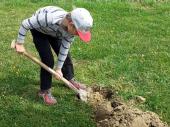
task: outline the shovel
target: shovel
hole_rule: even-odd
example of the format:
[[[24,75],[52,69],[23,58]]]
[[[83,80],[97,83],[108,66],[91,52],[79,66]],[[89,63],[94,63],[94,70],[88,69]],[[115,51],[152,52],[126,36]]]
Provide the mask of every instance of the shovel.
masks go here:
[[[82,101],[86,102],[87,100],[87,95],[88,95],[87,91],[81,89],[77,89],[73,84],[63,77],[60,79],[60,80],[64,82],[66,86],[67,86],[75,92]],[[26,51],[22,53],[23,55],[30,59],[34,62],[39,65],[44,69],[50,73],[55,77],[59,77],[59,74],[54,71],[54,70],[43,63],[38,59],[30,54]],[[11,44],[11,48],[14,49],[15,49],[15,42],[17,41],[13,40]]]

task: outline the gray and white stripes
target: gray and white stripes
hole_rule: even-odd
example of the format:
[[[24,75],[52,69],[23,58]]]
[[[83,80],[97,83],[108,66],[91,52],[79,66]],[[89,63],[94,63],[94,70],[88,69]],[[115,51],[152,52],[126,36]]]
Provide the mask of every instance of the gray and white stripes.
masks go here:
[[[17,41],[19,43],[24,43],[25,37],[28,30],[32,29],[36,29],[36,30],[45,34],[47,34],[54,37],[59,37],[62,39],[62,43],[60,48],[60,52],[59,52],[57,68],[62,68],[64,62],[66,58],[72,41],[73,41],[74,37],[74,36],[65,31],[60,25],[61,22],[67,13],[66,11],[65,11],[61,8],[53,6],[49,6],[41,8],[34,13],[31,17],[22,21],[19,31]]]

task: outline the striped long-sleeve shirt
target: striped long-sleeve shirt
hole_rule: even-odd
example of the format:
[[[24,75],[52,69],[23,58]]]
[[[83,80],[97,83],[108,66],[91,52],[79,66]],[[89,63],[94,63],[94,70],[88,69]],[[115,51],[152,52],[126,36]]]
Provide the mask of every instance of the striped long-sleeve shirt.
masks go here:
[[[71,44],[74,38],[74,36],[65,31],[60,25],[63,19],[66,15],[69,12],[67,12],[61,8],[53,6],[49,6],[41,8],[34,13],[31,17],[22,21],[19,31],[17,41],[19,43],[24,43],[24,41],[27,31],[31,29],[36,29],[36,30],[45,34],[47,34],[54,37],[58,37],[62,39],[62,41],[59,53],[58,58],[57,68],[62,68],[64,62],[66,58]]]

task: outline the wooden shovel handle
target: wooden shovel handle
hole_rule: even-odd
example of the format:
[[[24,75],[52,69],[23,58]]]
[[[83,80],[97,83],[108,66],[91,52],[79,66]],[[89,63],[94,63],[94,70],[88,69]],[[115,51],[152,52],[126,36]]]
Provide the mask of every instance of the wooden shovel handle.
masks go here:
[[[59,77],[59,74],[57,73],[52,69],[43,63],[38,59],[35,57],[31,55],[27,52],[25,51],[23,54],[34,62],[41,66],[43,68],[50,73],[55,76]],[[77,93],[79,93],[79,90],[66,79],[63,77],[61,79],[66,85]]]
[[[52,69],[43,63],[38,59],[27,52],[25,52],[27,51],[23,52],[23,55],[30,59],[34,62],[41,66],[43,68],[50,73],[55,76],[59,77],[59,74],[57,73]],[[71,83],[66,79],[63,77],[62,76],[61,81],[62,81],[70,88],[76,92],[77,93],[79,93],[79,90]],[[14,50],[15,46],[15,40],[13,40],[11,44],[11,48],[13,48]]]

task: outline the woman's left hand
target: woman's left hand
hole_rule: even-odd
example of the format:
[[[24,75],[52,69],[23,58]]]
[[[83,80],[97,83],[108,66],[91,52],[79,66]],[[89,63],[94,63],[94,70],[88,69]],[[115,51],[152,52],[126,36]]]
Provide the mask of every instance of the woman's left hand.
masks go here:
[[[56,69],[56,73],[59,74],[55,76],[57,80],[59,80],[63,77],[63,73],[62,73],[61,69]]]

